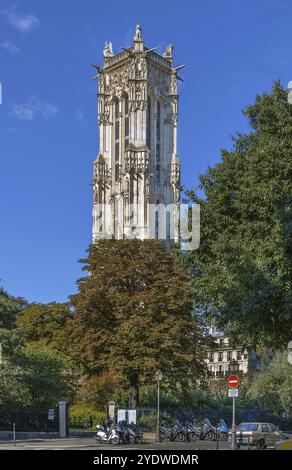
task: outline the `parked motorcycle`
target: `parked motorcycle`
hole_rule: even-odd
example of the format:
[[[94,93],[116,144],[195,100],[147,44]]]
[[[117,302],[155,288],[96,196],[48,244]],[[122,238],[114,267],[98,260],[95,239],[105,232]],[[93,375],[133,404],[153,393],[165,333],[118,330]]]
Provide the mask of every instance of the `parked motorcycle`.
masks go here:
[[[222,440],[227,441],[228,439],[229,429],[225,421],[221,418],[218,423],[217,428],[216,426],[217,434],[218,438]]]
[[[160,441],[168,441],[166,442],[173,441],[184,441],[185,437],[184,430],[180,422],[179,423],[178,419],[173,427],[169,427],[161,426],[160,429]]]
[[[204,418],[203,422],[199,423],[194,423],[194,427],[196,431],[197,435],[198,438],[202,440],[206,439],[209,440],[215,440],[216,438],[216,428],[213,426],[208,418]]]
[[[186,440],[190,442],[192,441],[192,442],[196,441],[197,437],[197,431],[195,427],[191,422],[192,421],[187,421],[184,427]]]
[[[107,422],[102,425],[98,425],[96,426],[97,432],[95,438],[99,443],[108,443],[118,445],[121,441],[121,435],[117,427],[114,423],[110,422]]]
[[[129,425],[124,421],[122,421],[118,423],[118,431],[121,437],[121,442],[125,444],[130,444],[141,443],[142,441],[142,433],[136,425]]]

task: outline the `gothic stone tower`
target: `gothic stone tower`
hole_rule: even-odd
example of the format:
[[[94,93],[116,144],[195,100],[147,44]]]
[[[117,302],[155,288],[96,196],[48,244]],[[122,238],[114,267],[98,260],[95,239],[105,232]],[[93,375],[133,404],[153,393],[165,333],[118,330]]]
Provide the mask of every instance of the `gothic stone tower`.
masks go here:
[[[93,215],[93,242],[101,238],[163,238],[163,228],[167,240],[179,241],[178,223],[179,219],[180,179],[180,167],[177,153],[178,79],[177,72],[182,67],[172,68],[173,45],[169,45],[162,56],[145,47],[141,35],[141,27],[137,25],[132,47],[114,55],[111,43],[106,43],[104,50],[104,67],[93,65],[98,71],[98,118],[100,151],[94,163],[93,192],[94,196]]]

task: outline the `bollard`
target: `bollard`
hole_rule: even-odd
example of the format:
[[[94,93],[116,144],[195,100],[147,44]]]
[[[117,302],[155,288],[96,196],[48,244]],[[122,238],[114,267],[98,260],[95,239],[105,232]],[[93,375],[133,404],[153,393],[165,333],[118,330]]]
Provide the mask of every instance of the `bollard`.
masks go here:
[[[59,400],[59,434],[61,438],[66,438],[67,436],[67,403],[65,400],[61,400],[60,402]]]
[[[16,427],[14,422],[13,424],[13,435],[14,447],[16,447]]]

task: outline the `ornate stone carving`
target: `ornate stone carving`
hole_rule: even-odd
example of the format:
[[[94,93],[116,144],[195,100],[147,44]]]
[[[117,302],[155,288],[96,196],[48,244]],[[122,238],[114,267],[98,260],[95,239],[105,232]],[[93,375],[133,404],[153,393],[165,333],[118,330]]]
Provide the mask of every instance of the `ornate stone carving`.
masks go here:
[[[152,92],[157,95],[164,96],[165,96],[169,94],[170,82],[170,75],[164,73],[159,69],[155,67],[151,66],[149,66],[148,79],[148,90]]]
[[[169,94],[172,95],[177,95],[178,93],[178,85],[177,83],[178,81],[176,73],[172,73],[169,87]]]
[[[171,44],[169,44],[166,48],[163,54],[163,58],[171,60],[173,58],[172,53],[173,55],[174,46]]]
[[[129,91],[129,79],[130,71],[129,64],[121,69],[116,71],[109,74],[109,81],[108,90],[112,97],[113,98],[116,96],[120,99],[123,93]]]
[[[99,125],[109,125],[111,124],[110,115],[110,97],[108,96],[101,96],[99,99],[99,106],[98,121]]]

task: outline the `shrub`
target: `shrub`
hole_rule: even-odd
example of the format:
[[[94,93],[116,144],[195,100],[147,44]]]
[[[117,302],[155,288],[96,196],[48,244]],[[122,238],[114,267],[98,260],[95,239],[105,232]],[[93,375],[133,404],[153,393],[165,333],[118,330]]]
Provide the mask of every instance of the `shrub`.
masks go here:
[[[88,425],[88,427],[94,427],[98,424],[100,424],[106,420],[106,413],[103,411],[97,409],[94,405],[87,403],[78,403],[70,406],[69,415],[70,426],[75,427],[84,426]]]

